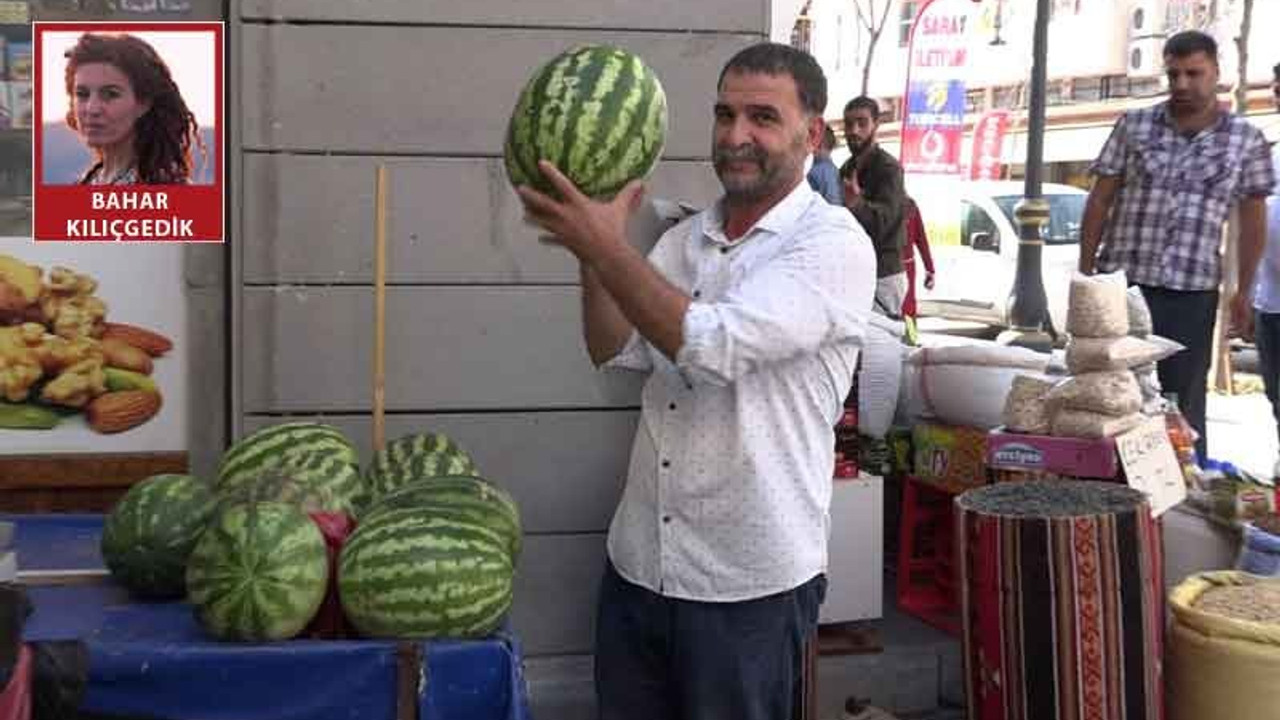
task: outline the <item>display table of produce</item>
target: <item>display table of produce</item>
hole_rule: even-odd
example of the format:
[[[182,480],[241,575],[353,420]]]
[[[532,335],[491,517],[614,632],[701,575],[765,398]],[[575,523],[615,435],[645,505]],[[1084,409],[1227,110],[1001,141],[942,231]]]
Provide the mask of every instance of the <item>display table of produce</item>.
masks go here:
[[[16,523],[17,562],[33,608],[22,633],[27,643],[74,639],[84,642],[89,656],[88,682],[82,707],[86,712],[159,718],[223,718],[241,720],[257,718],[460,718],[522,720],[529,716],[518,641],[506,631],[480,641],[298,640],[248,645],[210,640],[198,624],[189,605],[182,602],[136,602],[106,574],[98,549],[103,518],[95,515],[10,515],[0,520]]]

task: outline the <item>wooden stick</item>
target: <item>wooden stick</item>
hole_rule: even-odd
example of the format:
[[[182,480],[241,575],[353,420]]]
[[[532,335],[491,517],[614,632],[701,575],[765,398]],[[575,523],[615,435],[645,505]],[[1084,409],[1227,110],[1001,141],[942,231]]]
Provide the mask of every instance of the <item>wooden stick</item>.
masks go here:
[[[375,269],[375,326],[373,372],[373,447],[375,451],[382,449],[385,439],[385,330],[386,214],[387,172],[386,164],[380,164],[377,171],[376,196]]]

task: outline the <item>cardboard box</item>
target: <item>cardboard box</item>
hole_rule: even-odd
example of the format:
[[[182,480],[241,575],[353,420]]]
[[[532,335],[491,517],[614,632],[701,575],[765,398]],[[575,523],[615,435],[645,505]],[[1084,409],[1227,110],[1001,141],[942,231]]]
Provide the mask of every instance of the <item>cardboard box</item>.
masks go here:
[[[920,481],[949,492],[960,493],[971,488],[987,484],[986,445],[987,433],[984,429],[928,423],[922,423],[915,426],[912,437],[914,449],[914,477]]]
[[[989,467],[997,471],[999,480],[1022,479],[1030,480],[1053,476],[1103,480],[1115,480],[1123,477],[1113,438],[1087,439],[1024,434],[1007,432],[998,427],[987,435],[985,457]],[[1024,479],[1015,476],[1021,473],[1027,473]]]

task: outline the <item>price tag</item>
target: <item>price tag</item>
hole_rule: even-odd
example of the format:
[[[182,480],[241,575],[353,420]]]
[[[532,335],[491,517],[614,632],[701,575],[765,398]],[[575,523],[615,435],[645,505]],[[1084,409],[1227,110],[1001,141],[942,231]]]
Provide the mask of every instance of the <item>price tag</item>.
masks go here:
[[[1164,419],[1160,417],[1152,417],[1133,430],[1116,437],[1117,450],[1126,474],[1128,485],[1145,493],[1148,497],[1153,517],[1157,517],[1170,508],[1181,502],[1186,496],[1186,486],[1181,467],[1168,436]]]

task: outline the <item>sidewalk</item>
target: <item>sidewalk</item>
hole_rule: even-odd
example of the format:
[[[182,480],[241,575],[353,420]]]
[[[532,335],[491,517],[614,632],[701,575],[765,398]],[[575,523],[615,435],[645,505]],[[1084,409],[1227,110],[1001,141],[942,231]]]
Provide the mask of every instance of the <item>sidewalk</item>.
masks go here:
[[[1230,396],[1209,393],[1207,407],[1209,454],[1211,458],[1231,462],[1242,469],[1263,477],[1270,477],[1280,447],[1270,405],[1264,394],[1258,393]]]

